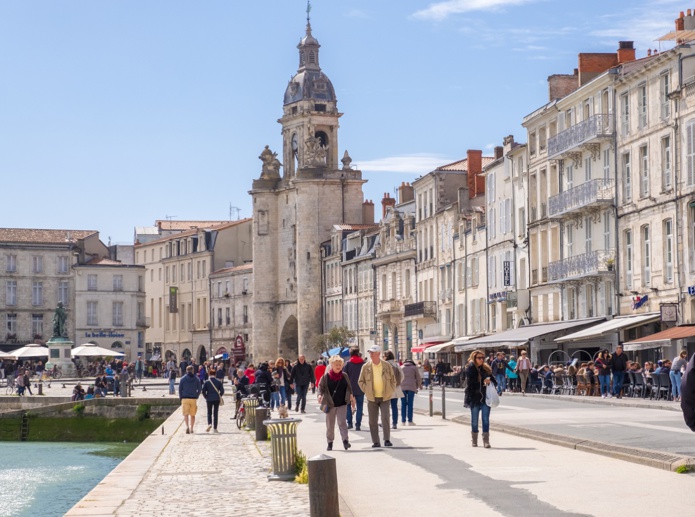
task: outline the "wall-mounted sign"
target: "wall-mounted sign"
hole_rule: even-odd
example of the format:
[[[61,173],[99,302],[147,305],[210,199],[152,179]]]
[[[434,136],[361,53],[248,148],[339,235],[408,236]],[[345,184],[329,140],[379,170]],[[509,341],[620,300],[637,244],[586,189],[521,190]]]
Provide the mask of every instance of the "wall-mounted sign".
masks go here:
[[[178,313],[177,302],[177,296],[178,288],[173,286],[169,288],[169,312],[172,313]]]
[[[503,261],[503,277],[504,283],[503,281],[504,286],[511,286],[511,261]]]
[[[506,302],[507,298],[507,293],[508,292],[504,291],[503,292],[491,293],[489,294],[489,298],[488,303],[501,302]]]
[[[695,296],[695,286],[688,286],[688,294],[691,296]]]
[[[633,297],[632,304],[632,309],[635,310],[643,306],[648,300],[648,295],[643,295],[641,296],[637,296]]]
[[[666,304],[661,304],[660,308],[661,316],[661,322],[677,322],[678,312],[678,304],[674,303],[670,303]]]

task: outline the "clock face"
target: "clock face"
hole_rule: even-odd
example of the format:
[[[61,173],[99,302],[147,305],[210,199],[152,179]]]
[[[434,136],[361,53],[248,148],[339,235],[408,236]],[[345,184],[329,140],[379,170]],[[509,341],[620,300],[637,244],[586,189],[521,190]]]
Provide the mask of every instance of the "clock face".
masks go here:
[[[293,152],[298,150],[298,140],[297,135],[296,133],[292,135],[291,144]]]

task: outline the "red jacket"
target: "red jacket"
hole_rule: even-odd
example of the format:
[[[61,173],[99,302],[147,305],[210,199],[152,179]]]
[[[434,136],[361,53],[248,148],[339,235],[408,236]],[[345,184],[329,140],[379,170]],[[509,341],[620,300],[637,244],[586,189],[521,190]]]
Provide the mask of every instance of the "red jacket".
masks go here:
[[[315,368],[315,381],[317,385],[318,383],[325,373],[326,369],[326,365],[317,365]]]

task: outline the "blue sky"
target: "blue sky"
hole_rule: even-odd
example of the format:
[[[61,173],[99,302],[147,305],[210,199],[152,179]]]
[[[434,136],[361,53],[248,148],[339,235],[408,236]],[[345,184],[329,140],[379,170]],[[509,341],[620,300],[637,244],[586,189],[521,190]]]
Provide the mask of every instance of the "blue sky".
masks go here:
[[[229,204],[240,208],[242,217],[251,216],[249,188],[262,169],[258,157],[265,144],[281,154],[280,124],[283,93],[298,64],[296,44],[304,33],[306,0],[0,0],[0,175],[3,179],[0,224],[4,227],[98,229],[104,242],[130,243],[135,226],[151,225],[157,219],[229,219]],[[547,101],[547,75],[573,72],[579,52],[614,52],[619,40],[635,40],[638,58],[659,44],[653,40],[673,29],[678,12],[688,8],[687,2],[667,0],[342,0],[313,0],[312,31],[321,44],[321,67],[333,82],[341,111],[340,156],[346,148],[366,178],[365,197],[378,205],[383,193],[440,165],[465,157],[466,149],[483,149],[487,154],[509,134],[525,142],[521,118]]]

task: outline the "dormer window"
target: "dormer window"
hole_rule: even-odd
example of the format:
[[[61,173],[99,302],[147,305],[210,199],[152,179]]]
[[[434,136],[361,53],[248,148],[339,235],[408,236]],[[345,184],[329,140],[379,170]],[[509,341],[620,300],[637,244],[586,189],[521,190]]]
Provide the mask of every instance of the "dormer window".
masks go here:
[[[324,104],[315,104],[314,109],[315,107],[315,111],[320,112],[326,112],[326,105]]]
[[[315,82],[314,85],[314,89],[317,91],[326,91],[327,87],[326,83],[321,81],[322,82]]]

